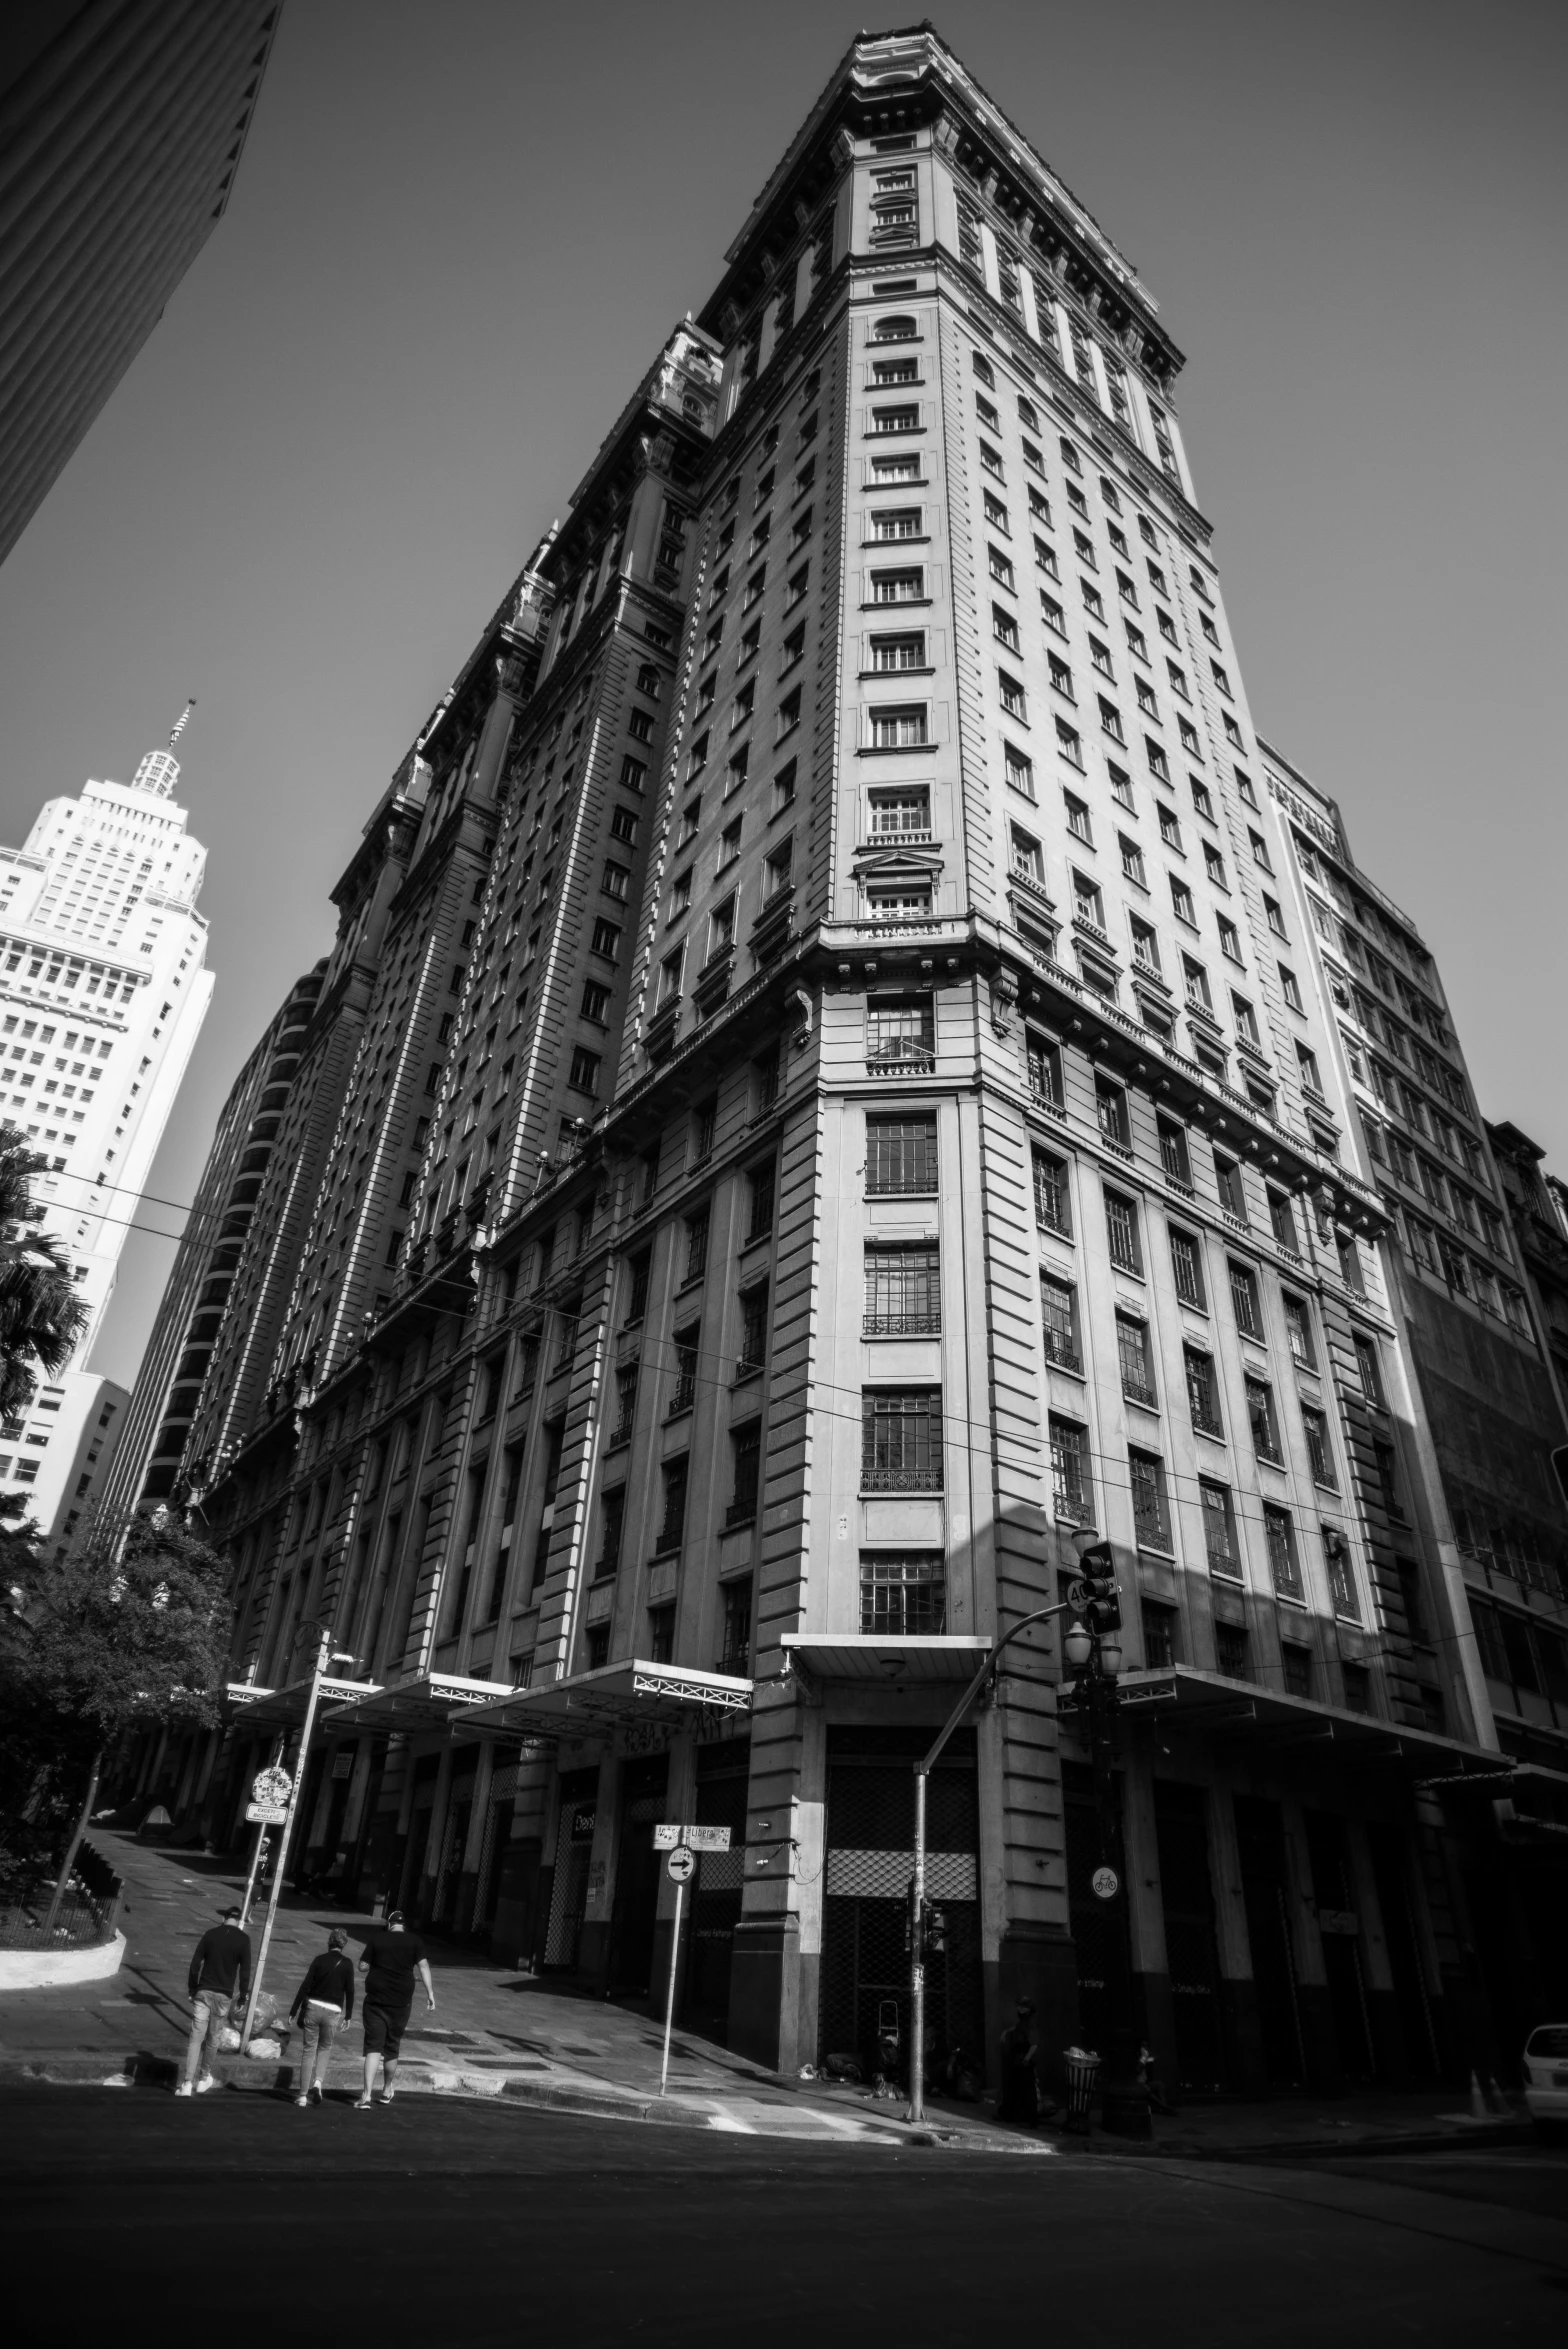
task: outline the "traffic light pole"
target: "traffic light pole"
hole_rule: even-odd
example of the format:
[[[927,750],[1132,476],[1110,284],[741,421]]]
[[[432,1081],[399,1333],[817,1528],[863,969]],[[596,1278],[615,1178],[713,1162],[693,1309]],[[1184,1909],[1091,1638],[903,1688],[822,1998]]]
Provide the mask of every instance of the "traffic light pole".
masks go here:
[[[927,1786],[931,1771],[986,1684],[1003,1649],[1030,1626],[1071,1611],[1069,1601],[1032,1612],[996,1640],[930,1750],[915,1766],[915,1837],[911,1927],[911,1976],[910,2123],[923,2122],[925,2089],[924,2060],[927,1840]]]

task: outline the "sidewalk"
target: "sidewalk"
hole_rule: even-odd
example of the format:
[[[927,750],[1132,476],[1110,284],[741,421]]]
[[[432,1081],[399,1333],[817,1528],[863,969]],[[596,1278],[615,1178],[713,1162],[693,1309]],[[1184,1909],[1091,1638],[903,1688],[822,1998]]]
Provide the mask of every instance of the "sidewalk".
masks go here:
[[[433,1940],[429,1945],[438,2008],[428,2015],[419,1996],[398,2074],[398,2093],[505,2097],[532,2107],[725,2131],[896,2147],[924,2141],[1019,2155],[1150,2150],[1102,2135],[1068,2136],[1051,2127],[1032,2134],[997,2124],[988,2105],[935,2105],[926,2131],[910,2131],[900,2102],[875,2100],[867,2089],[785,2079],[705,2040],[677,2032],[672,2042],[669,2095],[658,2097],[662,2029],[656,2017],[496,1965],[481,1955]],[[171,2085],[187,2039],[190,2009],[185,1987],[190,1954],[220,1907],[241,1894],[244,1874],[230,1861],[140,1845],[125,1832],[94,1831],[93,1841],[126,1881],[124,1962],[118,1975],[97,1983],[0,1995],[0,2078],[100,2085]],[[1155,2120],[1155,2153],[1188,2159],[1228,2160],[1520,2141],[1529,2131],[1522,2113],[1473,2123],[1450,2092],[1197,2105]],[[347,1931],[353,1956],[373,1922],[284,1893],[264,1981],[285,2014],[308,1964],[335,1925]],[[296,2036],[276,2062],[223,2056],[216,2067],[227,2088],[257,2093],[292,2089]],[[358,2092],[363,2072],[357,2019],[331,2058],[328,2094]],[[254,1913],[251,1938],[259,1950],[261,1914]]]

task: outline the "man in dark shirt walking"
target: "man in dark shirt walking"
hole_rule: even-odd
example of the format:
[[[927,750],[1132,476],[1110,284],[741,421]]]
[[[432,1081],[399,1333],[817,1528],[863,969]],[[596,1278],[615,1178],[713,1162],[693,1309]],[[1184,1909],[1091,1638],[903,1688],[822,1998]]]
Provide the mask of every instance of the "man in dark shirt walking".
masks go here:
[[[410,2017],[415,1975],[421,1979],[427,1999],[427,2011],[434,2011],[435,2002],[430,1968],[420,1940],[406,1931],[402,1912],[394,1909],[387,1914],[385,1931],[370,1938],[360,1962],[366,1978],[363,2014],[364,2048],[364,2089],[355,2110],[370,2110],[379,2069],[381,2081],[380,2103],[392,2102],[394,2077],[402,2038]]]
[[[239,1928],[240,1908],[236,1903],[220,1911],[221,1923],[204,1934],[192,1957],[187,1986],[193,2002],[192,2025],[177,2095],[184,2098],[216,2087],[218,2083],[210,2068],[210,2052],[216,2049],[219,2031],[230,2022],[235,2005],[245,1997],[253,1967],[250,1938]]]
[[[338,2031],[352,2016],[354,1997],[353,1966],[345,1953],[347,1936],[340,1927],[330,1931],[327,1950],[312,1961],[291,2008],[291,2016],[301,2024],[302,2043],[295,2101],[301,2108],[311,2101],[320,2106],[331,2047]]]

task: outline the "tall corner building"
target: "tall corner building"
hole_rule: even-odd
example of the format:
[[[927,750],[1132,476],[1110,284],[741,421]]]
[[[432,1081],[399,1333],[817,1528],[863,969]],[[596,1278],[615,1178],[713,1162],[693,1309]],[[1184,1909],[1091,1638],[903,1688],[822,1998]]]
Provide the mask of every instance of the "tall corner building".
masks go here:
[[[45,1536],[70,1534],[86,1509],[104,1498],[112,1455],[125,1423],[126,1391],[86,1369],[113,1293],[119,1257],[209,1005],[215,980],[206,965],[207,923],[196,907],[207,852],[187,831],[187,812],[171,798],[181,771],[171,749],[144,756],[130,785],[89,779],[79,796],[46,802],[21,849],[0,848],[0,1115],[48,1164],[36,1191],[45,1226],[67,1253],[89,1318],[69,1364],[56,1379],[41,1379],[28,1411],[0,1432],[0,1485],[21,1493]]]
[[[175,1483],[233,1555],[238,1625],[228,1729],[139,1748],[128,1778],[231,1840],[255,1763],[299,1724],[320,1626],[351,1656],[307,1765],[300,1864],[311,1876],[610,1995],[644,1996],[669,1967],[673,1893],[651,1849],[661,1819],[728,1825],[733,1848],[701,1860],[678,1987],[685,2022],[773,2066],[875,2052],[880,2024],[906,2010],[913,1768],[996,1633],[1059,1599],[1091,1530],[1112,1543],[1125,1616],[1119,1784],[1140,2016],[1168,2075],[1193,2087],[1434,2078],[1485,2070],[1562,1961],[1517,1933],[1477,1934],[1474,1901],[1519,1857],[1498,1822],[1498,1784],[1514,1788],[1431,1439],[1392,1202],[1365,1142],[1276,759],[1255,733],[1173,401],[1182,358],[1137,273],[933,32],[858,37],[760,194],[708,302],[670,337],[416,745],[415,776],[335,895],[366,941],[364,1019],[321,1170],[279,1148],[266,1172]],[[1051,1631],[1017,1647],[932,1780],[930,1887],[949,1924],[930,2009],[938,2051],[986,2049],[1024,1993],[1053,2051],[1105,2031],[1107,1933],[1093,1777]],[[1549,1812],[1563,1775],[1542,1763],[1528,1799]]]
[[[0,33],[0,443],[0,562],[5,558],[140,348],[227,204],[281,10],[280,0],[36,0]]]

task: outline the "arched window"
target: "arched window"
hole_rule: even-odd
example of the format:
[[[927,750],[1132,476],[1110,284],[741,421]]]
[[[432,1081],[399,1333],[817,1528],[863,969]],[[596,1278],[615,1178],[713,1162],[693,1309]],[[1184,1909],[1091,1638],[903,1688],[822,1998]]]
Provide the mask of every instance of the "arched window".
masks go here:
[[[891,315],[877,320],[874,329],[874,340],[879,343],[898,342],[916,339],[918,334],[917,320],[913,316],[903,315]]]

